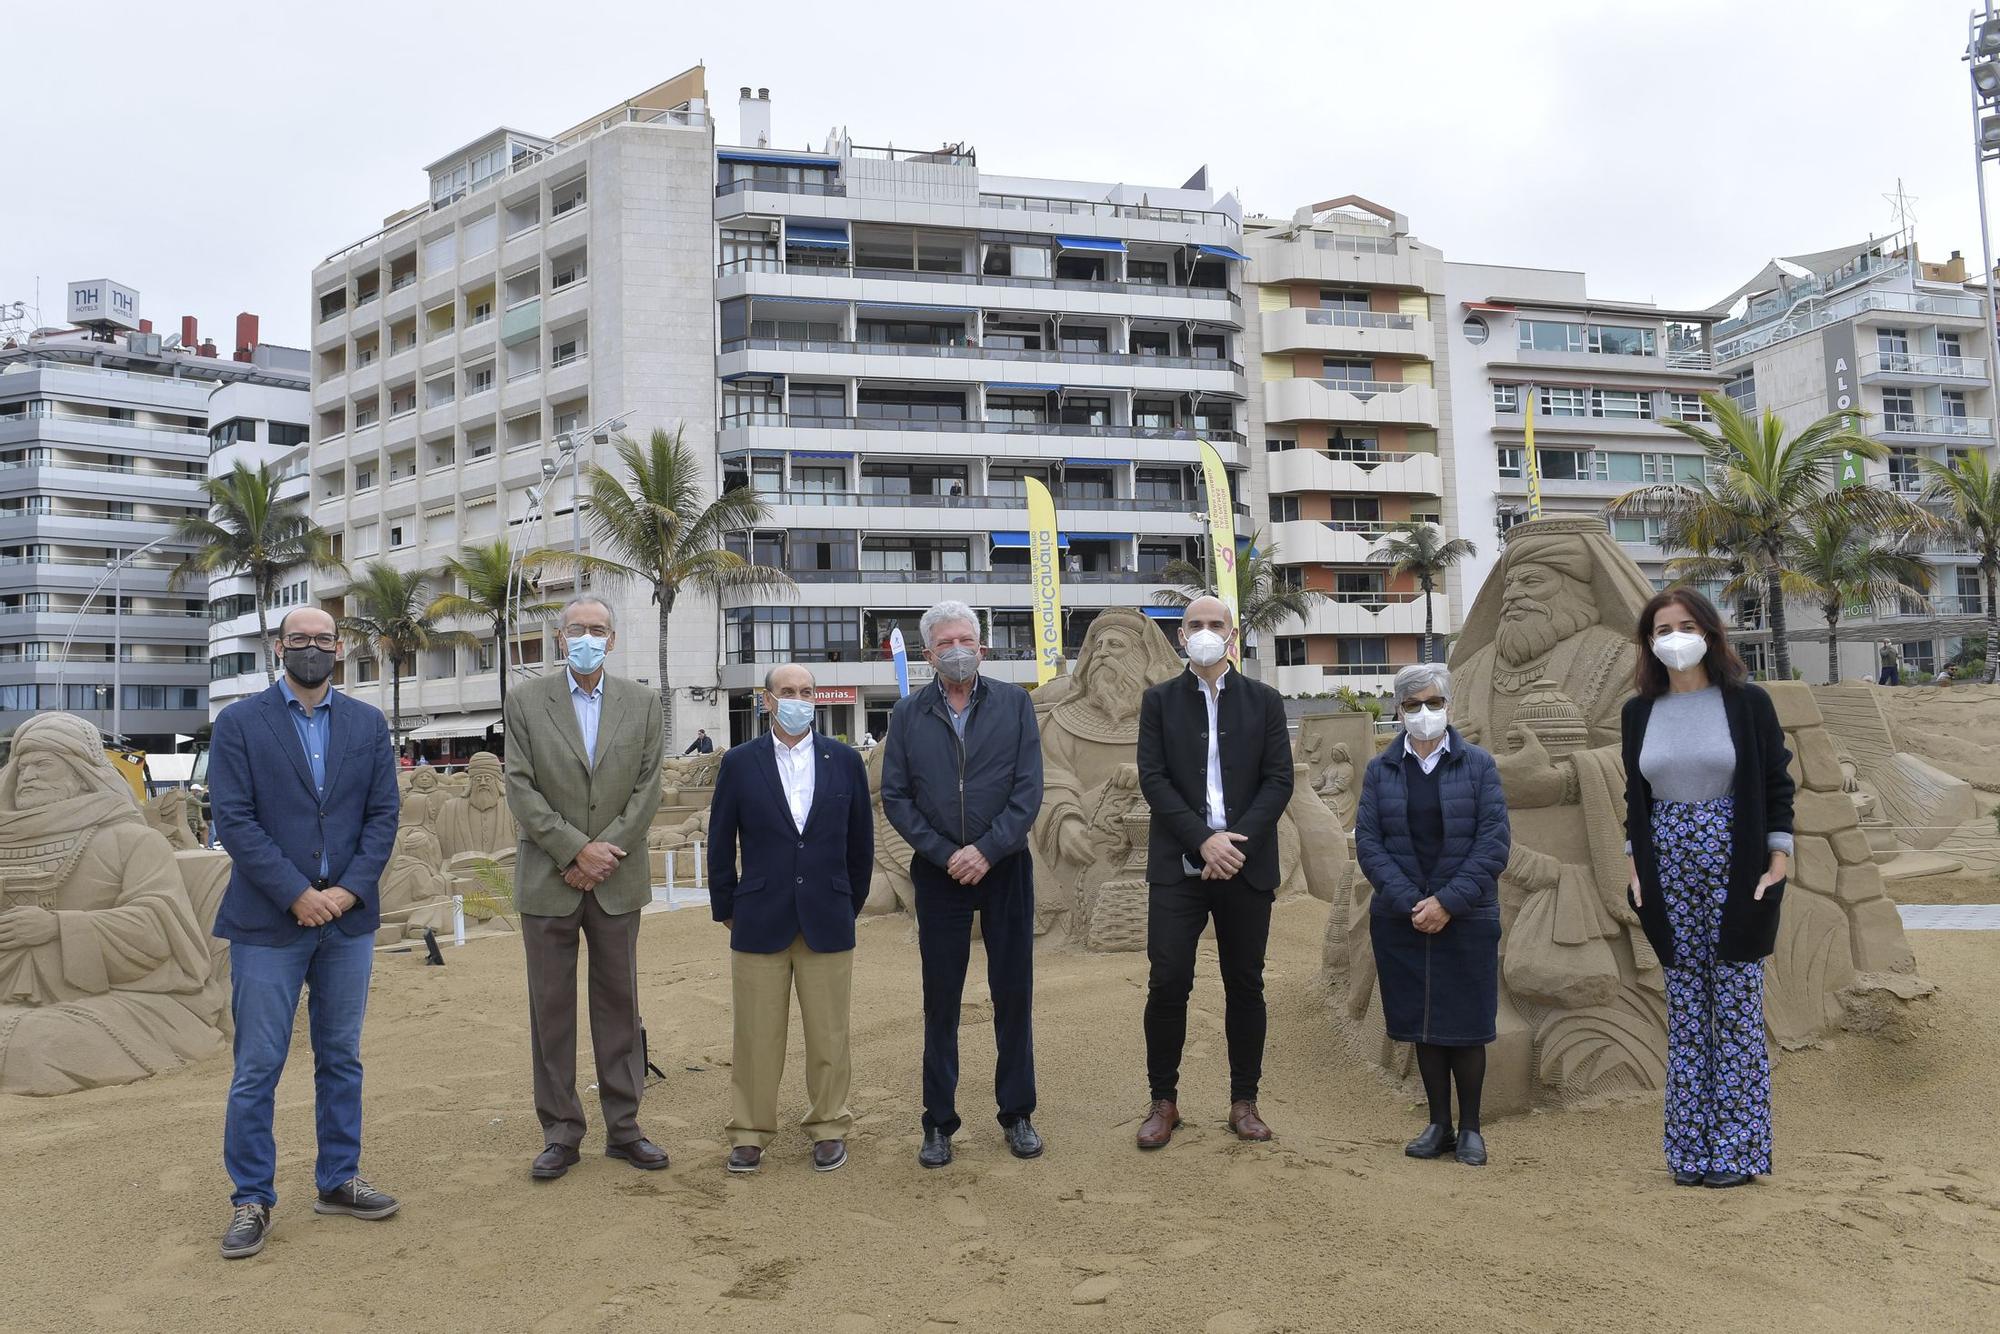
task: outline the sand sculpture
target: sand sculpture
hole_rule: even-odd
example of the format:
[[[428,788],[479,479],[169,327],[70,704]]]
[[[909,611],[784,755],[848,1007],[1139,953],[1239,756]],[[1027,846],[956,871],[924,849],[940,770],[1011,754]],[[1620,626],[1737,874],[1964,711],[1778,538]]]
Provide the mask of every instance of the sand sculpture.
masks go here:
[[[1309,715],[1299,720],[1297,739],[1297,758],[1308,767],[1308,786],[1317,794],[1344,830],[1352,831],[1360,793],[1363,773],[1378,749],[1374,716],[1360,710],[1337,713]]]
[[[0,1092],[43,1096],[137,1080],[217,1053],[225,1047],[229,1024],[227,948],[208,934],[227,877],[228,857],[208,850],[175,852],[162,834],[147,825],[129,787],[105,758],[96,727],[69,714],[44,713],[17,728],[9,761],[0,771]]]
[[[673,884],[679,885],[696,883],[698,858],[693,850],[697,843],[705,844],[709,817],[707,809],[700,809],[671,825],[648,829],[647,844],[653,879],[656,885],[668,883],[668,853],[674,853]]]
[[[1886,878],[1899,879],[1960,869],[1962,861],[1934,853],[1959,828],[1981,817],[1973,785],[1917,755],[1898,748],[1883,706],[1892,688],[1857,684],[1814,687],[1812,691],[1833,739],[1863,831]],[[1991,835],[1990,825],[1979,832]]]
[[[435,768],[428,766],[419,766],[406,772],[407,780],[402,793],[399,820],[400,825],[418,825],[435,830],[438,812],[448,795],[443,789],[441,776]]]
[[[1509,802],[1515,848],[1501,884],[1503,936],[1499,1038],[1490,1051],[1486,1105],[1503,1112],[1661,1087],[1664,1076],[1664,978],[1626,900],[1619,710],[1628,692],[1635,651],[1626,633],[1653,589],[1596,518],[1536,520],[1512,530],[1502,562],[1471,608],[1454,654],[1454,712],[1462,732],[1496,754]],[[1914,974],[1914,960],[1849,798],[1833,742],[1808,687],[1786,682],[1769,687],[1795,757],[1797,847],[1776,953],[1768,963],[1766,1009],[1770,1031],[1781,1043],[1803,1042],[1870,1009],[1869,997],[1897,991],[1875,974]],[[1326,959],[1338,1015],[1360,1050],[1394,1075],[1408,1074],[1408,1052],[1383,1038],[1367,925],[1369,886],[1357,875],[1330,917]]]
[[[446,797],[440,802],[431,823],[445,859],[468,853],[490,854],[515,848],[517,839],[516,823],[504,798],[504,778],[500,760],[489,752],[474,753],[467,766],[467,795]]]
[[[400,827],[389,860],[380,881],[380,906],[382,923],[376,936],[384,944],[407,937],[421,937],[426,928],[443,932],[451,929],[453,884],[445,869],[445,859],[437,835],[417,824]]]
[[[141,811],[147,825],[160,833],[175,851],[192,851],[202,847],[199,833],[191,816],[186,789],[174,787],[158,793],[142,806]]]

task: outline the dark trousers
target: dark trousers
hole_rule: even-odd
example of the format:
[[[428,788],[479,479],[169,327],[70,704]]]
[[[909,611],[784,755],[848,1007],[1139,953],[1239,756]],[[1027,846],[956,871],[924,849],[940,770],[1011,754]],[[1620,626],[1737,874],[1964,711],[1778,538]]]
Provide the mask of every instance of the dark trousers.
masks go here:
[[[978,884],[964,887],[920,856],[911,860],[922,970],[925,1034],[922,1077],[925,1127],[953,1135],[962,1123],[955,1106],[960,1008],[970,957],[972,921],[978,914],[987,958],[987,971],[997,1049],[995,1094],[1001,1125],[1031,1116],[1036,1106],[1031,1009],[1035,913],[1032,860],[1025,851],[997,861]]]
[[[520,915],[520,926],[525,948],[533,1054],[533,1083],[536,1108],[546,1143],[577,1147],[586,1132],[584,1110],[575,1087],[577,1035],[577,968],[579,939],[588,943],[588,1000],[599,1097],[608,1144],[627,1144],[644,1137],[636,1119],[643,1091],[644,1066],[636,980],[636,950],[640,921],[639,911],[611,915],[600,907],[595,893],[584,893],[577,909],[565,916]]]
[[[1214,922],[1225,1001],[1225,1027],[1233,1101],[1257,1099],[1268,1017],[1263,992],[1263,968],[1274,894],[1251,887],[1238,877],[1218,882],[1190,877],[1175,883],[1150,885],[1148,944],[1150,979],[1144,1018],[1148,1072],[1152,1098],[1177,1101],[1179,1068],[1185,1042],[1188,998],[1192,989],[1198,940],[1208,921]]]

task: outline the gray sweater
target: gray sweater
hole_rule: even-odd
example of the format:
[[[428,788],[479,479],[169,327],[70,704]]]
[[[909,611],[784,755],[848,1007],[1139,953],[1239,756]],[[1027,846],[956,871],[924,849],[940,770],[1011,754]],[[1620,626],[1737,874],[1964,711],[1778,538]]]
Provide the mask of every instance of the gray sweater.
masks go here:
[[[1655,700],[1640,753],[1640,768],[1657,801],[1702,802],[1732,795],[1737,759],[1719,686],[1696,691],[1667,693]],[[1793,853],[1793,839],[1790,833],[1772,831],[1767,839],[1769,850]]]

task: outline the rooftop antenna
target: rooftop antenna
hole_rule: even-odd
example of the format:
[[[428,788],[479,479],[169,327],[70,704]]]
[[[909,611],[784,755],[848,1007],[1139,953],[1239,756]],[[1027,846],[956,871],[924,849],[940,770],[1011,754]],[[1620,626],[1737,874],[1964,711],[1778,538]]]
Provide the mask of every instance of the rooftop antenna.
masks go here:
[[[1881,196],[1891,205],[1897,231],[1901,236],[1904,247],[1914,246],[1915,241],[1915,229],[1917,218],[1915,208],[1917,197],[1908,195],[1904,188],[1902,178],[1898,177],[1895,193]]]

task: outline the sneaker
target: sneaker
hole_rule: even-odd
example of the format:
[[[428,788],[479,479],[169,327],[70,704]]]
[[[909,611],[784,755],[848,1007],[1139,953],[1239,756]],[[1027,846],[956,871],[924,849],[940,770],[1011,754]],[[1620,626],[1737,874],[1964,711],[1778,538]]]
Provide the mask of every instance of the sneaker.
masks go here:
[[[366,1220],[378,1220],[395,1214],[400,1209],[400,1202],[357,1176],[330,1190],[321,1190],[314,1205],[315,1212],[323,1214],[342,1214]]]
[[[226,1259],[246,1258],[258,1254],[264,1248],[271,1225],[271,1215],[269,1207],[260,1203],[244,1203],[234,1207],[231,1222],[221,1242],[221,1256]]]

